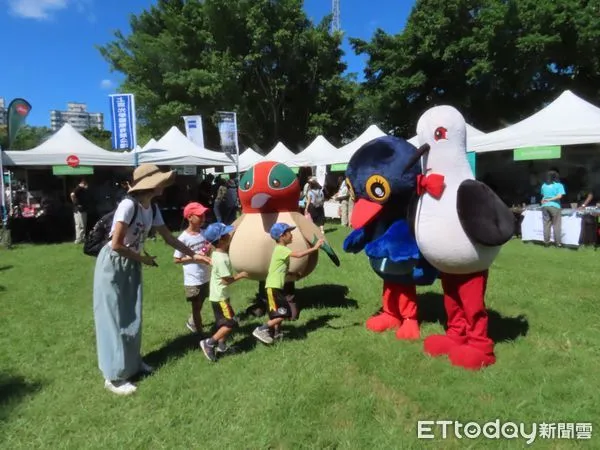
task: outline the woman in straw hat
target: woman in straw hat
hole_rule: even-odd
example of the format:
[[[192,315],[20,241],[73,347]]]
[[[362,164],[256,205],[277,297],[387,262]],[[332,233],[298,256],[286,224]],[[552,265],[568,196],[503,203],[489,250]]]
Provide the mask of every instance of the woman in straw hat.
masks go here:
[[[144,240],[153,227],[170,246],[193,258],[196,262],[209,264],[211,259],[197,254],[174,237],[165,225],[160,210],[151,204],[152,199],[162,194],[164,188],[174,182],[175,172],[163,172],[155,165],[143,164],[135,169],[127,197],[120,202],[115,212],[111,230],[111,239],[100,252],[97,259],[94,276],[94,309],[99,367],[105,377],[105,387],[113,393],[127,395],[135,392],[136,388],[128,379],[141,372],[151,372],[152,368],[143,362],[141,357],[142,279],[141,264],[156,266],[154,258],[143,252]]]

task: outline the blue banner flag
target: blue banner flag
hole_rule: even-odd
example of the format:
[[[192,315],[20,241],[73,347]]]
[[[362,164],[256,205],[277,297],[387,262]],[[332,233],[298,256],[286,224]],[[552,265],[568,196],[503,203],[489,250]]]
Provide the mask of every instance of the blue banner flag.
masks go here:
[[[132,150],[137,146],[136,137],[136,119],[134,98],[133,94],[114,94],[110,96],[111,116],[112,144],[113,149],[122,151],[127,150]]]

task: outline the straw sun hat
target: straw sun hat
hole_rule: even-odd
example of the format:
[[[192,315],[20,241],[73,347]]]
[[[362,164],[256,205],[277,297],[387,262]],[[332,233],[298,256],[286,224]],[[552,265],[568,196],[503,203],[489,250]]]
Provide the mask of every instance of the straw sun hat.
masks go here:
[[[151,190],[160,187],[166,187],[173,183],[176,175],[174,171],[163,172],[155,165],[147,164],[143,164],[134,169],[131,186],[128,191],[129,193],[144,190]]]

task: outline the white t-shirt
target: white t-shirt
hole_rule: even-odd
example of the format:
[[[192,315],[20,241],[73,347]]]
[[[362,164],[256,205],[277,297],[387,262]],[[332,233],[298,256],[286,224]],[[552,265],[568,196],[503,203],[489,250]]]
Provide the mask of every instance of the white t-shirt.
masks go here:
[[[210,281],[210,269],[208,265],[194,263],[183,264],[184,286],[199,286]],[[200,253],[203,247],[205,247],[208,243],[202,234],[200,233],[193,235],[184,230],[177,239],[190,248],[196,253]],[[183,258],[185,255],[178,250],[175,250],[173,254],[174,258]]]
[[[146,209],[138,202],[137,214],[136,218],[127,229],[124,241],[125,246],[139,253],[143,250],[143,244],[148,234],[152,227],[160,226],[164,225],[162,215],[158,207],[151,206]],[[128,225],[131,221],[135,210],[135,206],[132,199],[126,198],[119,203],[114,215],[110,234],[112,237],[117,222],[122,222]],[[156,209],[156,213],[153,221],[154,209]]]

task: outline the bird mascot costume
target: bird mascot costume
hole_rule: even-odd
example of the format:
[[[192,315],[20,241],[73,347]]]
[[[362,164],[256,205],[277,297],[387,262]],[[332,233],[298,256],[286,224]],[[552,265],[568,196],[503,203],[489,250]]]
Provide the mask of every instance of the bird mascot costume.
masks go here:
[[[421,336],[417,318],[416,285],[431,285],[437,277],[437,271],[422,257],[417,246],[410,217],[417,200],[416,194],[417,178],[421,172],[418,150],[404,139],[386,136],[371,141],[360,148],[349,161],[346,181],[352,198],[355,202],[351,218],[351,225],[354,231],[344,240],[344,251],[357,253],[364,249],[376,274],[384,280],[382,312],[366,322],[367,329],[378,332],[397,328],[396,335],[397,339],[417,339]]]
[[[242,214],[233,224],[235,228],[230,245],[229,253],[232,265],[235,270],[248,272],[250,279],[262,282],[266,279],[271,258],[276,243],[269,234],[271,226],[279,221],[297,227],[292,231],[293,241],[288,247],[294,251],[302,251],[311,247],[320,239],[325,239],[318,227],[298,212],[298,203],[300,195],[299,181],[291,169],[285,165],[271,161],[262,161],[250,168],[240,180],[239,192]],[[317,265],[318,253],[313,253],[302,258],[291,258],[285,291],[292,310],[293,319],[297,318],[298,311],[293,298],[293,282],[308,276]],[[339,266],[339,259],[326,240],[321,249],[326,252],[335,264]],[[266,305],[258,305],[264,312]]]
[[[421,195],[417,207],[415,221],[415,233],[418,246],[423,255],[440,273],[444,295],[444,305],[448,318],[446,334],[426,337],[423,348],[427,354],[434,356],[447,355],[453,365],[474,370],[495,364],[494,343],[488,335],[488,316],[484,302],[489,268],[498,254],[502,245],[513,237],[514,220],[511,211],[491,189],[484,184],[475,180],[466,155],[466,123],[460,112],[449,106],[439,106],[426,111],[419,120],[417,128],[423,171],[418,183],[418,190]],[[432,192],[432,186],[438,186],[443,182],[443,192]]]

